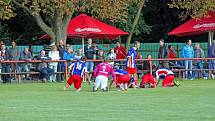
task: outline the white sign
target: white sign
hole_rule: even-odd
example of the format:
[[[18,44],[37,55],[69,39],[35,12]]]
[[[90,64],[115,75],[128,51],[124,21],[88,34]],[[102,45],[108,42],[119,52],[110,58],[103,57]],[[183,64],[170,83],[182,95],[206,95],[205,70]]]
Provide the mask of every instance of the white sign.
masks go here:
[[[211,27],[215,27],[215,23],[209,23],[205,24],[198,24],[193,27],[195,29],[197,29],[205,27],[206,28],[207,26],[207,28]]]
[[[100,32],[102,31],[98,28],[78,28],[74,30],[77,32],[85,32],[83,31],[92,32]]]

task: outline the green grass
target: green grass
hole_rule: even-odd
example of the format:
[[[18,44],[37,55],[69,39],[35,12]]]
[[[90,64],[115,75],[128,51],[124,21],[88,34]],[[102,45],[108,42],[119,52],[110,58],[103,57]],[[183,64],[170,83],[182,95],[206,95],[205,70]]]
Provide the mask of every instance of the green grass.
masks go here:
[[[64,83],[34,83],[12,84],[0,84],[0,120],[3,121],[88,121],[86,120],[93,121],[215,121],[215,80],[196,80],[194,81],[182,81],[180,87],[167,88],[159,87],[155,89],[130,89],[124,93],[116,91],[114,88],[109,92],[97,92],[95,93],[91,92],[91,88],[85,84],[83,90],[78,93],[74,92],[71,87],[68,91],[63,91]]]

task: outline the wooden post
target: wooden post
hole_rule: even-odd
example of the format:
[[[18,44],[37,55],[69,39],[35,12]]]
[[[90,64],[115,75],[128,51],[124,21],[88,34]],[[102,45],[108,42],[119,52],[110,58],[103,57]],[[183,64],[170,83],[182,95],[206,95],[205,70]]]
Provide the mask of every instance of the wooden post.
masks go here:
[[[150,66],[150,73],[152,76],[152,60],[151,59],[149,60]]]
[[[63,62],[65,63],[65,78],[67,82],[68,79],[68,62],[67,61]]]

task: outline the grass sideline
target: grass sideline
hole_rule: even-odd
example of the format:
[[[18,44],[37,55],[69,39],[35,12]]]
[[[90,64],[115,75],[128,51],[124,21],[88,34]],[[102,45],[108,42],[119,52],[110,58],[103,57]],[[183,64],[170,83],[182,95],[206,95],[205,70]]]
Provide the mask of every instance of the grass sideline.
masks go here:
[[[74,92],[73,87],[66,91],[63,91],[64,83],[33,83],[11,84],[0,84],[0,121],[215,121],[215,80],[196,80],[192,81],[181,81],[181,87],[166,88],[160,87],[153,89],[130,89],[124,93],[116,91],[112,86],[111,92],[97,92],[95,93],[91,92],[91,88],[85,82],[82,91],[78,93]]]

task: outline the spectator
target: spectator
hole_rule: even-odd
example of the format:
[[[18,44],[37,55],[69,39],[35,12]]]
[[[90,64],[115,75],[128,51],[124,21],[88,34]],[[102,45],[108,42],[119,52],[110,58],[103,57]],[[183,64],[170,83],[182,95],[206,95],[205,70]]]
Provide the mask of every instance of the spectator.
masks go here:
[[[84,54],[83,53],[83,49],[82,48],[78,48],[78,51],[75,53],[74,58],[76,60],[80,60],[81,58]]]
[[[0,61],[4,60],[3,55],[2,57],[2,52],[0,50]],[[2,73],[2,63],[0,63],[0,73]],[[0,81],[2,81],[2,75],[0,75]]]
[[[168,57],[168,52],[167,48],[163,39],[162,39],[158,42],[160,42],[160,46],[158,54],[158,58],[161,59],[169,58]],[[166,61],[159,61],[160,66],[163,68],[167,68],[168,70],[169,66],[169,65],[168,61],[164,60]]]
[[[186,44],[182,49],[182,58],[194,58],[194,50],[192,46],[192,41],[190,40],[188,40],[187,39]],[[193,60],[186,60],[184,61],[185,65],[185,71],[186,69],[185,73],[185,77],[186,79],[190,79],[193,80],[192,71],[193,66],[192,61]],[[189,72],[188,70],[189,68]]]
[[[108,58],[112,60],[115,60],[116,58],[116,53],[114,52],[114,48],[111,48],[108,54]]]
[[[3,45],[2,43],[1,48],[1,53],[4,61],[5,60],[9,60],[8,50],[7,49],[4,43]],[[2,63],[2,73],[9,73],[10,67],[11,66],[7,63]],[[9,74],[6,74],[2,75],[2,77],[3,83],[7,83],[10,82],[10,75]]]
[[[202,75],[204,79],[207,79],[207,75],[204,69],[203,64],[203,60],[194,60],[194,68],[197,69],[201,69]],[[197,58],[204,58],[205,56],[204,57],[204,52],[202,48],[201,48],[199,43],[196,43],[195,46],[195,50],[194,57]],[[198,71],[196,70],[194,70],[193,76],[194,80],[198,75]]]
[[[33,45],[29,44],[29,49],[28,47],[30,54],[31,52],[32,58],[33,56],[33,51],[34,51],[32,46]]]
[[[9,53],[8,54],[9,56],[9,60],[16,61],[18,61],[20,58],[20,52],[18,48],[17,49],[17,45],[15,41],[12,41],[12,48],[9,49]],[[19,67],[17,63],[13,63],[12,62],[11,67],[12,72],[16,72],[14,71],[19,72],[20,68],[19,70]],[[15,80],[15,76],[14,74],[14,78]]]
[[[91,60],[94,59],[94,54],[96,54],[96,51],[98,47],[96,47],[96,46],[92,44],[92,39],[90,38],[88,39],[88,43],[84,48],[84,53],[86,57],[86,58]],[[90,61],[86,62],[88,73],[89,71],[89,79],[91,79],[92,75],[91,71],[92,72],[93,72],[94,62]]]
[[[74,54],[73,56],[72,49],[70,48],[68,48],[67,51],[64,52],[63,56],[63,60],[65,60],[69,61],[74,59]],[[70,66],[71,62],[68,62],[68,66]]]
[[[124,47],[122,46],[120,41],[116,42],[116,47],[114,49],[116,53],[116,59],[125,59],[126,55],[126,51]],[[119,63],[120,65],[124,63],[123,61],[118,61],[120,62],[116,62]],[[124,66],[120,66],[121,70],[123,67]]]
[[[32,56],[28,48],[24,48],[24,51],[21,53],[20,60],[22,60],[26,61],[26,63],[22,63],[21,66],[21,71],[25,72],[29,72],[30,70],[30,63],[27,62],[32,60]],[[25,78],[28,79],[29,79],[29,74],[27,74]]]
[[[213,40],[212,45],[209,46],[208,51],[208,58],[215,58],[215,40]],[[214,80],[215,76],[215,60],[210,60],[209,63],[209,69],[213,70],[208,72],[211,73],[209,74],[211,78],[213,78]]]
[[[52,48],[52,49],[48,54],[49,58],[52,60],[59,60],[60,58],[59,51],[57,50],[57,46],[54,45]],[[56,82],[56,75],[58,62],[50,62],[49,65],[50,68],[54,70],[54,75],[53,73],[50,77],[50,81],[55,82]]]
[[[64,44],[64,41],[62,40],[61,39],[58,43],[57,47],[59,52],[60,58],[60,60],[63,60],[63,55],[66,50],[66,48]],[[57,71],[59,72],[63,72],[64,71],[63,66],[64,66],[64,62],[59,62],[58,65]],[[57,74],[57,80],[62,81],[64,77],[63,78],[63,74]]]
[[[96,60],[104,60],[105,59],[104,55],[104,51],[103,50],[99,50],[97,55]],[[96,66],[100,63],[102,62],[100,61],[101,62],[96,62],[95,65]]]
[[[147,72],[145,73],[149,74],[150,72],[150,61],[146,60],[143,62],[143,70],[147,70]],[[149,53],[147,56],[147,59],[152,59],[151,55]]]
[[[143,59],[143,56],[141,55],[140,54],[138,59],[140,59],[138,62],[137,60],[137,66],[138,70],[143,70],[143,61],[144,60],[140,60]]]
[[[50,77],[54,72],[55,71],[47,66],[49,65],[45,62],[41,62],[43,63],[39,63],[39,66],[38,64],[37,69],[40,73],[40,77],[41,77],[43,82],[45,82],[50,79]],[[40,60],[44,61],[45,60],[50,60],[50,59],[47,55],[46,57],[46,53],[43,49],[37,59]]]
[[[176,58],[176,53],[172,45],[169,45],[168,48],[168,58],[172,59]],[[176,60],[171,60],[169,64],[170,66],[174,66],[176,64],[175,61]]]

